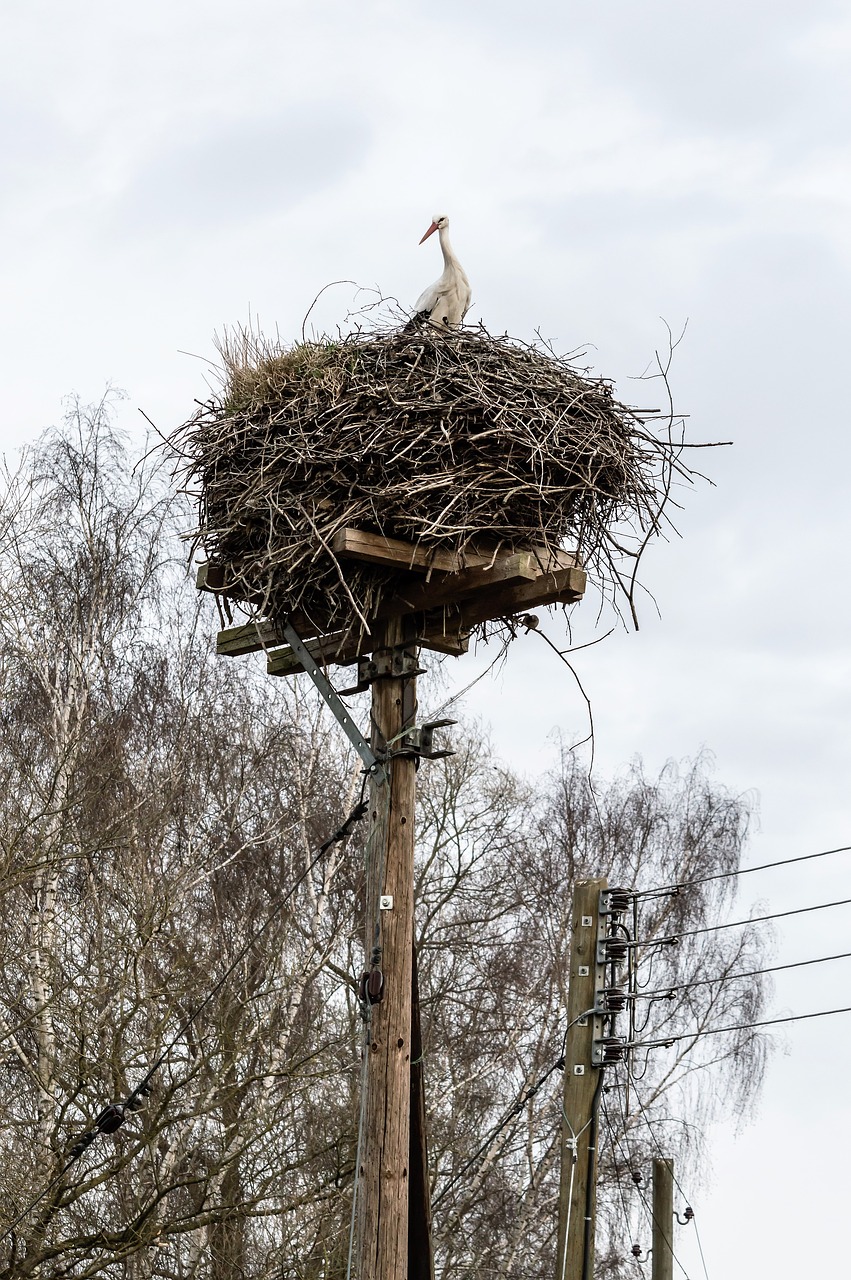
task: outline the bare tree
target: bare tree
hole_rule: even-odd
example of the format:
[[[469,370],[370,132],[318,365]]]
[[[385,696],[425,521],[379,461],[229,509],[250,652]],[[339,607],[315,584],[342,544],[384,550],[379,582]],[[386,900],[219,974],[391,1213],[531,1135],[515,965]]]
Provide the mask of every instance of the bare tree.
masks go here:
[[[355,978],[363,964],[356,917],[364,888],[359,839],[338,841],[313,860],[358,800],[362,777],[308,689],[266,680],[255,665],[217,660],[175,546],[179,513],[154,465],[139,462],[114,431],[107,403],[71,407],[65,425],[36,445],[4,479],[0,509],[0,781],[0,949],[0,1116],[5,1166],[0,1185],[0,1277],[106,1276],[134,1280],[342,1280],[346,1276],[358,1116],[360,1021]],[[648,781],[638,768],[594,796],[572,755],[534,785],[496,764],[482,735],[458,733],[456,756],[422,769],[416,892],[437,1249],[441,1276],[550,1276],[552,1267],[570,897],[576,877],[594,872],[641,889],[735,869],[747,827],[747,805],[708,781],[704,763]],[[643,1039],[686,1029],[691,1039],[634,1065],[640,1080],[611,1080],[601,1175],[605,1268],[617,1275],[625,1239],[618,1186],[653,1152],[649,1123],[676,1157],[687,1158],[721,1088],[744,1107],[759,1080],[760,1048],[752,1033],[703,1040],[700,1033],[719,1020],[754,1021],[761,988],[729,977],[760,953],[755,934],[704,934],[661,949],[653,938],[719,920],[735,882],[732,877],[688,894],[643,899],[638,919],[642,981],[679,987],[673,998],[642,1003]],[[105,1105],[126,1099],[158,1064],[143,1108],[81,1150],[76,1145]],[[696,988],[691,979],[715,973],[727,981]]]
[[[464,752],[428,774],[420,887],[424,986],[429,992],[425,1055],[431,1107],[435,1214],[441,1275],[552,1276],[558,1176],[557,1163],[570,906],[575,880],[605,873],[613,884],[645,889],[735,872],[747,830],[748,803],[710,782],[705,759],[647,780],[639,764],[593,795],[583,766],[566,751],[557,770],[534,788],[495,767],[485,746],[468,744]],[[753,928],[684,937],[677,947],[652,940],[722,921],[734,891],[735,877],[729,876],[681,893],[638,900],[638,936],[649,941],[636,951],[641,984],[662,990],[659,1000],[641,999],[631,1031],[645,1041],[687,1032],[674,1050],[649,1051],[630,1067],[610,1072],[605,1098],[600,1183],[603,1273],[619,1274],[636,1218],[621,1207],[661,1142],[688,1178],[699,1158],[701,1136],[723,1098],[724,1115],[744,1111],[759,1087],[764,1043],[753,1030],[703,1038],[710,1027],[754,1022],[765,998],[760,979],[731,977],[758,967],[767,940]],[[717,980],[698,987],[690,984],[713,975]]]
[[[215,663],[172,565],[170,510],[155,474],[132,466],[102,404],[89,411],[74,405],[65,426],[32,451],[6,483],[7,507],[15,510],[0,551],[3,596],[0,641],[5,717],[0,845],[4,854],[2,1026],[6,1049],[0,1100],[7,1150],[3,1195],[7,1222],[43,1193],[8,1241],[7,1275],[125,1273],[135,1255],[134,1274],[248,1275],[250,1226],[288,1210],[296,1235],[313,1229],[299,1202],[318,1206],[342,1171],[351,1101],[338,1087],[351,1070],[351,1009],[326,962],[348,957],[349,917],[331,898],[342,851],[336,845],[308,875],[306,859],[340,822],[355,786],[335,741],[301,697],[277,696],[233,667]],[[107,1102],[123,1098],[164,1053],[147,1110],[110,1139],[99,1139],[62,1175],[75,1139]],[[260,946],[239,958],[257,922],[276,912]],[[236,958],[240,963],[215,1000],[204,1005],[205,992]],[[312,1123],[325,1093],[328,1122]]]

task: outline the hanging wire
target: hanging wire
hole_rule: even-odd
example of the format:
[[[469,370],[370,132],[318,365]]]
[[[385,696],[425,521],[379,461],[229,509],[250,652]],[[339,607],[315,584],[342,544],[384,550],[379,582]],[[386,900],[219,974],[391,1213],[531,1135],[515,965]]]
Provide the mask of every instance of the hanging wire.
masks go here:
[[[529,1100],[533,1098],[552,1074],[563,1066],[563,1056],[550,1065],[537,1081],[521,1094],[510,1107],[504,1116],[489,1132],[485,1139],[462,1167],[432,1201],[432,1207],[436,1207],[458,1183],[487,1150],[490,1145],[499,1134],[520,1112]]]
[[[791,858],[714,874],[688,881],[674,883],[637,892],[636,897],[647,897],[676,892],[718,880],[736,877],[760,871],[782,867],[851,851],[851,846],[841,846],[836,848]]]
[[[697,1040],[707,1035],[721,1034],[734,1031],[755,1029],[767,1026],[806,1020],[851,1012],[851,1006],[838,1008],[739,1024],[723,1027],[712,1028],[686,1033],[680,1033],[657,1040],[637,1042],[624,1046],[629,1049],[642,1048],[667,1047],[678,1041],[693,1039]]]
[[[615,1179],[626,1229],[629,1238],[634,1236],[631,1211],[627,1206],[619,1168],[618,1168]],[[623,1155],[623,1149],[619,1136],[612,1123],[604,1091],[602,1106],[605,1121],[614,1145]],[[623,1167],[628,1169],[630,1165],[629,1152],[627,1148],[625,1161]],[[633,1190],[638,1190],[639,1184],[632,1179]]]
[[[808,966],[831,962],[851,957],[850,952],[792,962],[750,971],[739,971],[691,981],[687,983],[676,984],[648,991],[636,991],[635,995],[627,996],[630,1000],[645,999],[661,999],[676,991],[690,990],[695,987],[773,973]]]
[[[346,1280],[351,1279],[356,1225],[356,1216],[365,1121],[369,1046],[371,1035],[371,1008],[367,1006],[363,1036],[363,1049],[360,1076],[360,1096],[355,1168],[354,1173],[347,1259]]]
[[[686,930],[656,938],[625,944],[632,947],[673,944],[686,937],[691,937],[738,927],[745,927],[752,924],[824,910],[851,904],[850,898],[752,917],[746,919]]]
[[[694,1212],[690,1199],[685,1192],[672,1167],[672,1179],[687,1205],[692,1207],[692,1219],[695,1229],[695,1234],[705,1280],[710,1280],[698,1228],[697,1216]],[[663,1150],[657,1138],[645,1108],[642,1104],[633,1078],[633,1088],[639,1107],[639,1114],[646,1126],[650,1137],[660,1157],[665,1158]],[[625,1064],[628,1079],[633,1075],[627,1059]]]
[[[672,1257],[687,1280],[691,1280],[688,1273],[673,1248],[673,1241],[669,1239],[670,1235],[658,1221],[653,1210],[652,1203],[649,1202],[643,1187],[639,1183],[634,1181],[635,1186],[651,1227],[658,1226],[670,1244]],[[604,1108],[604,1113],[613,1141],[622,1149],[619,1137],[606,1108]],[[631,1159],[626,1149],[627,1167],[631,1167]],[[624,1132],[626,1128],[626,1118],[624,1114]]]

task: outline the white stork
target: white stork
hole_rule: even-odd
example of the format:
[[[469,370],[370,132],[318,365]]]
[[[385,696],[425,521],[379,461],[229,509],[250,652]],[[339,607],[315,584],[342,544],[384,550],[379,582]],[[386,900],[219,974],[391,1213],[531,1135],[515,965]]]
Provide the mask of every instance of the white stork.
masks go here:
[[[415,311],[418,318],[427,319],[433,324],[453,328],[461,324],[471,304],[471,291],[468,279],[451,246],[448,235],[449,218],[444,215],[436,215],[419,243],[421,244],[437,230],[444,261],[444,269],[440,278],[423,292],[417,301]]]

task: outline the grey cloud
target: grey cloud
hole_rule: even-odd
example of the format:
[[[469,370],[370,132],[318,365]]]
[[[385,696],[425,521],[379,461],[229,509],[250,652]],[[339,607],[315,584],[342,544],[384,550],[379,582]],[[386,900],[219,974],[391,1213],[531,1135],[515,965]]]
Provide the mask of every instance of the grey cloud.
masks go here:
[[[840,15],[843,8],[832,0],[815,0],[803,7],[798,0],[717,0],[712,4],[683,5],[682,0],[614,0],[577,8],[556,0],[532,0],[520,7],[512,0],[476,0],[456,8],[451,20],[462,27],[479,32],[491,48],[502,49],[508,44],[541,59],[557,51],[578,51],[581,62],[594,69],[599,83],[635,94],[643,107],[657,111],[669,134],[686,133],[695,126],[705,133],[782,138],[784,146],[805,150],[812,145],[815,121],[820,140],[846,137],[850,120],[851,100],[837,94],[835,76],[822,77],[799,56],[802,42],[815,27]],[[572,92],[569,73],[563,80],[566,94]]]
[[[307,103],[300,111],[271,119],[230,122],[199,137],[178,139],[138,172],[113,212],[111,223],[120,236],[129,231],[198,228],[248,221],[290,208],[335,181],[364,157],[371,135],[358,112],[335,110]]]

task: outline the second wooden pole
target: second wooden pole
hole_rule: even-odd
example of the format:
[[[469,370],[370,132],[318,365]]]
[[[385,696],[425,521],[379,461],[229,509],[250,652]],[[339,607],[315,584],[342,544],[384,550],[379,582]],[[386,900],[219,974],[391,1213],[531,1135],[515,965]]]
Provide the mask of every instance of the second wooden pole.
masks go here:
[[[653,1175],[652,1198],[653,1207],[652,1258],[652,1280],[673,1280],[673,1160],[656,1157],[653,1161]]]

